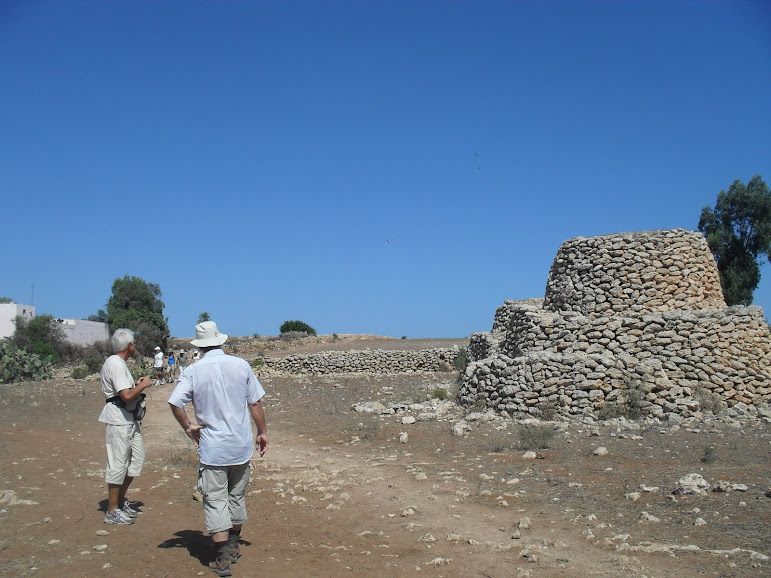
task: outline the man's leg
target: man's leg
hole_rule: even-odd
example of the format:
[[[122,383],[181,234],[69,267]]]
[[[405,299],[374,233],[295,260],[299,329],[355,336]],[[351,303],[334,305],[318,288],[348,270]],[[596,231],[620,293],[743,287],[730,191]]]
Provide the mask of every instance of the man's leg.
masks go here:
[[[230,520],[228,505],[228,482],[227,467],[199,466],[198,489],[203,496],[204,513],[207,531],[210,533],[215,551],[215,560],[209,564],[209,568],[219,576],[231,576],[230,566],[231,562],[231,557],[229,552],[228,537],[232,524]]]
[[[108,484],[108,513],[112,515],[119,506],[119,499],[121,484]]]
[[[230,466],[228,473],[228,504],[232,527],[228,534],[228,548],[232,564],[236,562],[240,555],[239,549],[241,528],[243,523],[247,521],[246,502],[246,491],[250,476],[249,462],[236,466]]]
[[[125,499],[127,491],[134,478],[133,476],[126,476],[124,482],[119,486],[118,497],[118,504],[122,505]]]

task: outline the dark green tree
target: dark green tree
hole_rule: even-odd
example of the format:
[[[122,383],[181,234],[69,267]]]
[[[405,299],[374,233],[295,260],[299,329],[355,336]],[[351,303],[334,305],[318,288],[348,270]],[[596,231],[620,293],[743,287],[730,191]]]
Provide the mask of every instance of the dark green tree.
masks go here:
[[[103,323],[107,321],[107,314],[104,310],[100,309],[96,314],[92,314],[88,316],[86,320],[90,321],[99,322],[103,322]]]
[[[282,334],[294,331],[307,333],[309,335],[314,336],[318,334],[315,329],[306,323],[298,320],[293,320],[291,321],[286,321],[280,325],[280,333]]]
[[[163,316],[164,303],[161,299],[161,290],[159,285],[147,282],[140,278],[127,275],[115,280],[112,286],[112,295],[106,303],[106,320],[111,332],[122,327],[129,328],[135,332],[137,349],[140,354],[149,355],[156,345],[165,350],[169,336],[168,320]]]
[[[771,197],[768,187],[760,175],[756,175],[745,185],[737,178],[727,191],[719,191],[715,208],[703,207],[698,228],[706,237],[710,249],[716,260],[725,299],[728,305],[750,305],[753,300],[753,294],[759,283],[761,277],[760,266],[763,256],[771,262]]]
[[[203,312],[199,314],[198,321],[199,324],[206,321],[210,321],[211,320],[210,316],[208,312]]]
[[[0,304],[5,304],[14,303],[13,299],[12,299],[9,297],[0,297]]]

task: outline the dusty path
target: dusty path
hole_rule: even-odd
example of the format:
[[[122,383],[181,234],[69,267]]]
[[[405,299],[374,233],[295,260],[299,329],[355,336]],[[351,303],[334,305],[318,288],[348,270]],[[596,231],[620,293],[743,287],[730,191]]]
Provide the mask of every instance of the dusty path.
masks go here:
[[[626,488],[687,473],[676,463],[694,457],[688,452],[667,461],[673,447],[687,447],[696,434],[687,432],[677,440],[656,431],[642,432],[641,441],[603,429],[593,438],[576,427],[537,460],[527,460],[501,443],[509,433],[479,424],[465,439],[450,434],[450,420],[401,424],[398,416],[379,417],[351,412],[351,402],[397,398],[400,391],[451,383],[454,376],[428,375],[403,377],[265,378],[271,447],[266,459],[255,458],[248,505],[251,521],[244,527],[243,557],[234,568],[234,576],[443,576],[447,577],[560,576],[755,576],[769,573],[769,563],[750,556],[751,550],[768,554],[771,501],[760,492],[771,479],[768,463],[746,464],[726,455],[717,466],[722,476],[742,476],[752,487],[746,495],[730,494],[669,503],[665,489],[634,504],[622,497]],[[104,525],[103,427],[95,421],[102,403],[96,382],[65,380],[0,387],[0,576],[214,576],[205,567],[211,556],[209,537],[202,533],[202,506],[192,499],[196,461],[194,451],[170,414],[166,402],[171,385],[151,389],[145,428],[148,463],[129,496],[140,502],[143,513],[132,527]],[[769,456],[768,426],[742,432],[746,451]],[[601,463],[586,456],[598,445],[608,446],[612,455]],[[664,520],[656,527],[637,520],[644,509]],[[694,507],[710,522],[703,532],[693,526]],[[747,549],[721,556],[706,549]],[[656,554],[657,544],[676,548]],[[699,552],[676,549],[698,544]],[[635,455],[655,458],[640,464]],[[398,441],[401,432],[409,433],[405,444]]]

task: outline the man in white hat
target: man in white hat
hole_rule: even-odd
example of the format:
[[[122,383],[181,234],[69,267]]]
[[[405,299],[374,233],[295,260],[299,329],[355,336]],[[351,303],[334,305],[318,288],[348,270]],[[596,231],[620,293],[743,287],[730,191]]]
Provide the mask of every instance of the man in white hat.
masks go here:
[[[215,322],[205,321],[196,326],[196,339],[190,343],[201,350],[201,359],[183,370],[176,386],[169,399],[170,408],[175,418],[198,447],[199,465],[198,490],[202,493],[206,529],[212,537],[217,558],[208,565],[218,576],[232,576],[230,566],[239,558],[239,543],[242,524],[247,521],[245,493],[250,474],[249,462],[256,446],[260,448],[260,457],[266,453],[268,446],[267,427],[261,400],[265,392],[248,363],[241,358],[225,354],[221,348],[229,336],[219,332]],[[189,402],[193,402],[197,425],[191,422],[184,409]],[[257,428],[256,440],[252,442],[252,420]]]
[[[154,351],[155,351],[154,359],[155,385],[159,385],[164,382],[163,377],[164,356],[162,351],[160,347],[156,346]]]

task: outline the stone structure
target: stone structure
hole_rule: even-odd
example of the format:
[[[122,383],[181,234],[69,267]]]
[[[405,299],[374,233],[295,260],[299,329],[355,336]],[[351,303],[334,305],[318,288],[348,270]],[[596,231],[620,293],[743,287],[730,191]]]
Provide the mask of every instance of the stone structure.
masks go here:
[[[309,354],[295,354],[284,357],[264,358],[264,367],[270,371],[318,375],[354,372],[364,372],[386,374],[423,372],[450,371],[459,352],[457,348],[438,348],[415,351],[378,349],[374,350],[331,351]]]
[[[491,333],[472,334],[468,354],[469,362],[459,394],[462,403],[482,403],[510,416],[536,416],[554,412],[564,415],[597,415],[612,402],[621,409],[634,402],[639,410],[658,417],[689,416],[705,408],[715,409],[740,403],[750,406],[771,400],[771,335],[761,307],[725,307],[717,267],[702,234],[678,229],[571,239],[561,246],[550,271],[544,298],[507,302],[496,311]]]

